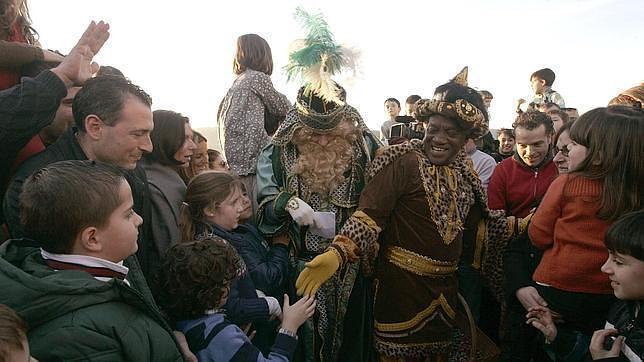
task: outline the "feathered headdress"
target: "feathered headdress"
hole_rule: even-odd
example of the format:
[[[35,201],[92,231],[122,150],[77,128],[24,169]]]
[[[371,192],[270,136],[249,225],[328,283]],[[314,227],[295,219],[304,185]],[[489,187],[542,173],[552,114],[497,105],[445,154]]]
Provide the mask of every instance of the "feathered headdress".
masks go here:
[[[290,49],[289,61],[285,68],[288,81],[299,78],[305,81],[304,91],[307,96],[312,93],[326,102],[333,102],[342,106],[344,102],[340,97],[340,88],[330,77],[347,68],[354,68],[356,52],[352,49],[343,46],[336,43],[333,35],[329,28],[328,24],[321,13],[311,14],[307,12],[301,7],[297,7],[294,16],[308,33],[304,39],[299,39],[292,43]]]

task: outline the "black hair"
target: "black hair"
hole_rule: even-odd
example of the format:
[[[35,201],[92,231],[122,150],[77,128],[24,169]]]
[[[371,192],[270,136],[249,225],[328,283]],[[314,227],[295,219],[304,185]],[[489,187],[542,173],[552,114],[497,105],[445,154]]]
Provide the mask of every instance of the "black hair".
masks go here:
[[[542,112],[536,111],[532,111],[528,112],[524,112],[518,115],[515,121],[512,125],[515,130],[519,127],[529,130],[537,129],[540,125],[544,125],[546,133],[546,135],[552,135],[554,132],[554,125],[552,119],[546,114]]]
[[[552,86],[555,80],[555,72],[548,68],[544,68],[536,71],[530,76],[530,80],[534,79],[532,78],[537,78],[545,81],[546,86]]]
[[[197,318],[203,316],[206,310],[219,308],[223,297],[227,295],[227,288],[236,276],[236,266],[238,262],[238,256],[229,243],[220,237],[215,236],[211,238],[200,241],[184,241],[170,247],[161,261],[161,266],[152,284],[156,299],[161,309],[173,323],[178,321]]]
[[[122,71],[121,71],[117,68],[116,67],[103,65],[104,66],[101,66],[96,74],[96,77],[105,76],[117,76],[125,78],[125,76]]]
[[[384,102],[385,105],[388,102],[393,102],[397,104],[399,108],[400,106],[400,102],[395,98],[387,98]]]
[[[123,77],[112,75],[105,75],[87,80],[81,89],[74,98],[72,105],[72,109],[76,127],[81,131],[85,131],[85,119],[90,115],[95,115],[99,117],[103,123],[109,126],[113,126],[119,118],[124,107],[124,104],[128,97],[134,97],[149,107],[151,106],[152,101],[149,95],[139,87]]]
[[[644,210],[640,210],[625,214],[616,220],[607,231],[604,242],[608,250],[631,256],[639,260],[644,261]]]
[[[415,95],[411,95],[406,98],[406,104],[415,104],[419,99],[420,101],[421,97],[420,95],[413,94]]]

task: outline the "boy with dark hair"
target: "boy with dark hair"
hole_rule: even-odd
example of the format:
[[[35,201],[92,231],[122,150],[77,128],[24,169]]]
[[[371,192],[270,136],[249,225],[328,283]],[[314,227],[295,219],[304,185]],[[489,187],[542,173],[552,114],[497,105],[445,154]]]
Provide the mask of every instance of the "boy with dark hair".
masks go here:
[[[27,179],[20,197],[21,211],[20,218],[28,239],[16,239],[6,242],[0,250],[0,301],[14,308],[25,320],[30,327],[28,335],[33,355],[40,360],[179,361],[183,360],[173,333],[158,310],[137,263],[128,262],[129,268],[122,263],[136,252],[138,232],[142,220],[133,210],[132,194],[123,172],[115,166],[95,161],[64,161],[40,169]]]
[[[190,348],[202,362],[209,361],[288,361],[292,360],[297,343],[297,330],[315,311],[315,298],[304,297],[290,306],[288,296],[284,295],[282,324],[268,357],[264,357],[241,329],[227,319],[225,311],[221,309],[228,299],[231,283],[238,274],[239,258],[229,243],[220,237],[205,240],[185,242],[172,246],[164,257],[159,272],[157,287],[159,303],[178,329],[184,332]]]
[[[552,89],[552,85],[555,79],[555,74],[550,68],[544,68],[534,72],[530,77],[531,86],[534,92],[534,99],[530,102],[538,105],[544,103],[555,103],[561,108],[565,108],[565,103],[563,98],[559,93]],[[519,99],[517,102],[517,112],[519,112],[519,106],[527,101],[524,99]]]
[[[641,361],[644,357],[644,318],[641,312],[641,306],[644,299],[644,286],[641,282],[644,277],[644,209],[623,215],[608,229],[604,242],[609,251],[609,256],[601,268],[602,272],[608,274],[615,295],[619,300],[612,307],[608,314],[605,329],[594,331],[589,348],[568,333],[562,333],[553,321],[551,311],[546,307],[532,307],[527,315],[528,323],[541,331],[550,346],[558,357],[568,358],[575,357],[579,360],[589,352],[593,360],[616,361]]]
[[[415,94],[407,97],[405,103],[405,107],[406,115],[409,116],[414,117],[415,120],[415,105],[417,101],[421,99],[421,96]]]
[[[388,118],[381,126],[381,131],[380,140],[384,143],[388,141],[391,137],[391,126],[400,123],[396,121],[396,117],[398,117],[400,113],[400,102],[395,98],[387,98],[384,103],[385,112]]]

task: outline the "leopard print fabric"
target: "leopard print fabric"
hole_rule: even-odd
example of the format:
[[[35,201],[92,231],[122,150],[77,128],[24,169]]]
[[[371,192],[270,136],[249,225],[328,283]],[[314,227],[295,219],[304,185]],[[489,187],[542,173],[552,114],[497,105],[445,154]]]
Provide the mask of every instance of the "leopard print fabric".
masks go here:
[[[466,217],[472,202],[479,202],[483,207],[484,221],[486,228],[484,247],[482,258],[482,271],[485,280],[499,301],[504,301],[503,288],[504,277],[503,272],[503,254],[507,246],[508,241],[513,237],[509,225],[513,220],[506,218],[503,210],[488,210],[487,205],[487,193],[483,188],[471,162],[467,162],[464,152],[460,152],[456,160],[452,165],[458,178],[459,193],[458,198],[458,209],[462,212],[460,216],[462,221]],[[408,143],[386,147],[380,155],[373,160],[366,176],[368,181],[389,164],[399,157],[409,152],[416,152],[424,159],[423,145],[421,140],[413,140]],[[443,226],[438,229],[447,230],[446,225],[447,211],[449,211],[449,200],[440,199],[433,207],[430,201],[430,209],[435,208],[432,218],[436,223],[436,217]],[[429,186],[426,185],[426,189],[433,193],[436,182],[427,177]],[[427,195],[429,201],[432,196]],[[442,177],[441,182],[446,180]],[[448,184],[444,181],[443,186]],[[474,195],[471,199],[469,195]]]

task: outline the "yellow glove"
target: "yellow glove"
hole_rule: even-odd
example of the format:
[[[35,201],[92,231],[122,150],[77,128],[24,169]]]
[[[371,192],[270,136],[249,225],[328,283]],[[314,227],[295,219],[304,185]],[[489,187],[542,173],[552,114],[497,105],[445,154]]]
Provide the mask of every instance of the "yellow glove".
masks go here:
[[[302,295],[311,296],[315,294],[322,284],[328,280],[338,269],[340,265],[340,258],[335,250],[329,250],[315,257],[312,261],[305,264],[305,269],[300,274],[296,282],[297,294]]]
[[[523,233],[527,228],[528,227],[532,217],[533,217],[534,213],[535,212],[531,212],[530,214],[523,218],[520,218],[518,221],[518,229],[519,233]]]

